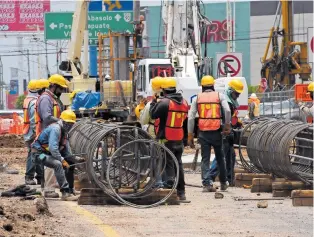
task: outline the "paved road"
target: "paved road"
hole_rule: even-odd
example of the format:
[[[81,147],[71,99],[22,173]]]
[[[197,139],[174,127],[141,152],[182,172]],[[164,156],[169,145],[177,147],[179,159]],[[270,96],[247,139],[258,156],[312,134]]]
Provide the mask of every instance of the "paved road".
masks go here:
[[[194,237],[196,236],[227,237],[308,237],[313,236],[313,209],[309,207],[293,207],[291,199],[268,201],[269,206],[265,209],[257,209],[257,201],[235,201],[233,197],[254,198],[271,197],[271,194],[262,194],[259,196],[241,188],[229,188],[229,191],[224,193],[224,199],[214,199],[214,193],[202,193],[200,188],[187,187],[187,196],[192,202],[189,204],[183,204],[176,206],[162,206],[144,210],[121,206],[83,206],[79,207],[74,203],[67,203],[59,201],[49,201],[50,210],[57,216],[61,216],[60,221],[66,220],[70,227],[71,232],[69,236],[83,237],[90,236],[96,237],[100,236],[115,237],[119,236],[126,237],[140,237],[144,236],[159,237]],[[191,174],[187,174],[186,177],[187,182],[193,184],[199,184],[199,175]]]

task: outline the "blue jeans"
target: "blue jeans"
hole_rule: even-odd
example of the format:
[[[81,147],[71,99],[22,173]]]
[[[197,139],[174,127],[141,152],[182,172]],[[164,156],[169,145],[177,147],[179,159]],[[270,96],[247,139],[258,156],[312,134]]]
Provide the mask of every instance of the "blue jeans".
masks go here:
[[[222,131],[219,130],[215,131],[200,131],[199,134],[199,142],[201,145],[201,152],[202,160],[201,164],[202,178],[202,182],[204,186],[208,186],[212,184],[214,182],[213,181],[210,175],[210,165],[211,147],[215,148],[214,149],[215,154],[219,170],[219,177],[221,182],[223,183],[227,181],[226,173],[226,169],[225,162],[222,149],[222,137],[221,132]]]
[[[229,140],[229,138],[223,140],[223,150],[225,158],[227,174],[227,179],[231,185],[234,180],[234,169],[236,158],[236,157],[232,141]],[[217,166],[217,162],[216,158],[215,158],[212,163],[210,169],[210,174],[211,180],[215,180],[215,179],[219,173],[218,167]]]
[[[35,164],[34,160],[31,153],[31,145],[33,141],[27,141],[26,144],[28,151],[26,164],[26,168],[25,179],[32,180],[33,180],[35,176],[35,171],[36,173],[36,179],[40,181],[43,176],[44,173],[43,166],[39,164]]]

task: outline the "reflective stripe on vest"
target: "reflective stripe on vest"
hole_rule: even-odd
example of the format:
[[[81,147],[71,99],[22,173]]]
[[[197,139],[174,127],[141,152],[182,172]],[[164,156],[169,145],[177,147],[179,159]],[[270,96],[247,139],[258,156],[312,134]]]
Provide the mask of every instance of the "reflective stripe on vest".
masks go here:
[[[37,136],[34,141],[34,143],[37,142],[42,146],[40,147],[44,150],[43,151],[49,152],[49,144],[42,144],[39,140],[39,136],[40,138],[41,133],[38,135]],[[62,136],[62,134],[59,138],[59,149],[61,146],[65,146],[66,144],[66,140],[67,142],[66,136]],[[50,125],[54,124],[56,123],[53,123]]]
[[[37,100],[35,106],[35,114],[36,132],[36,136],[37,136],[41,133],[42,129],[42,120],[39,114],[38,109],[38,101],[40,100]],[[60,108],[58,103],[57,102],[48,92],[45,92],[40,96],[44,95],[48,95],[49,97],[53,102],[53,116],[57,118],[59,118],[61,114],[61,108]]]
[[[219,93],[217,92],[204,92],[199,94],[197,98],[197,102],[199,118],[199,129],[202,131],[214,131],[219,129],[221,125],[221,106],[220,102]]]
[[[30,126],[29,110],[29,106],[31,102],[37,99],[37,97],[33,96],[29,96],[24,99],[23,106],[23,114],[24,114],[23,118],[24,122],[23,127],[23,135],[25,135],[29,132]]]
[[[179,141],[183,139],[184,137],[183,123],[187,117],[188,110],[189,108],[187,103],[184,99],[182,104],[178,104],[172,100],[166,99],[170,101],[169,102],[167,118],[165,128],[165,139],[169,141]],[[160,119],[159,118],[155,120],[155,133],[157,136],[159,129],[160,123]]]

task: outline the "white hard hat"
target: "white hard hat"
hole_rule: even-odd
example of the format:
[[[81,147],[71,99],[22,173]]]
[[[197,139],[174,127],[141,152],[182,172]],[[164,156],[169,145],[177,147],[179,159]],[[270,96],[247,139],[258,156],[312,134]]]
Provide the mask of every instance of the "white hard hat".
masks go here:
[[[254,93],[252,93],[250,97],[251,98],[257,98],[256,94]]]
[[[107,74],[105,77],[105,79],[110,79],[110,75]]]

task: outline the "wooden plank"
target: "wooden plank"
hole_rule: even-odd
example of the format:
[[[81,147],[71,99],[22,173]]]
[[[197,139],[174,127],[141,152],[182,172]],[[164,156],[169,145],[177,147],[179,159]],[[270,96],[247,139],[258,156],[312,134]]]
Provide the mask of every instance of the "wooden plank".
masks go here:
[[[291,196],[291,190],[272,190],[272,196],[275,197],[287,197]]]
[[[235,176],[236,181],[237,180],[241,180],[252,181],[254,177],[255,178],[267,178],[271,179],[273,177],[269,174],[265,174],[249,173],[239,173],[235,174]]]
[[[284,182],[273,182],[272,185],[272,189],[275,190],[287,190],[302,189],[306,186],[305,185],[303,182],[299,181],[286,181]]]
[[[292,201],[293,206],[313,206],[313,198],[303,198],[295,197],[297,198],[293,198]]]
[[[291,193],[291,197],[294,198],[298,197],[299,198],[313,198],[313,190],[293,190]]]

